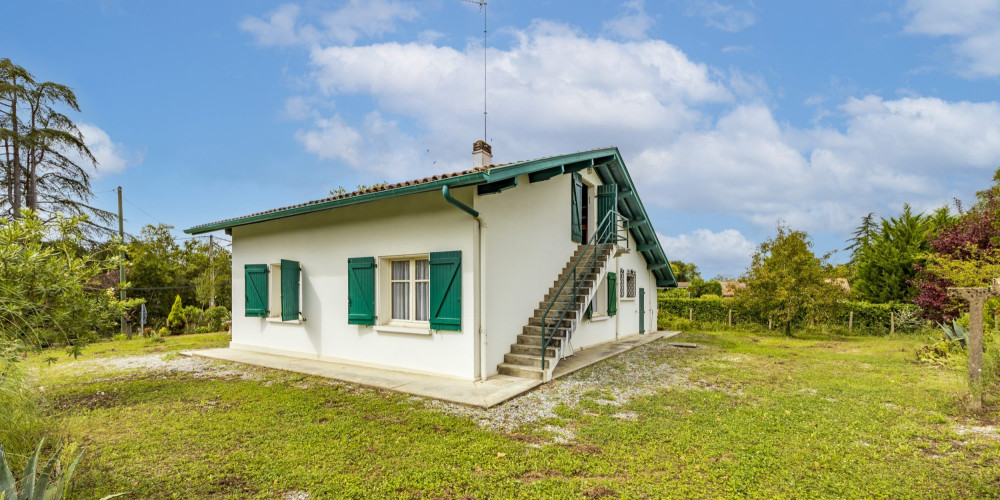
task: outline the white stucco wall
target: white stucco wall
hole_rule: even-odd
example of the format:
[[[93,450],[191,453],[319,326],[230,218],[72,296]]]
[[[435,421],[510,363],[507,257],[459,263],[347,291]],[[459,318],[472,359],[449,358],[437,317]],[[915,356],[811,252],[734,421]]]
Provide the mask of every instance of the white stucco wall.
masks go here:
[[[395,198],[233,228],[233,347],[317,359],[440,375],[470,380],[477,376],[476,353],[475,269],[477,258],[475,222],[472,217],[444,201],[439,191]],[[462,331],[437,331],[423,335],[419,334],[376,332],[373,327],[347,324],[348,285],[347,280],[347,258],[396,256],[462,250]],[[275,323],[261,318],[245,317],[244,264],[273,264],[281,259],[298,260],[302,267],[302,289],[301,310],[306,320],[300,324]],[[453,190],[454,197],[468,204],[472,203],[473,187]],[[381,265],[376,274],[390,271]],[[381,289],[381,280],[376,278],[376,287]],[[380,289],[376,297],[384,297]]]
[[[579,245],[571,240],[571,175],[561,175],[542,182],[531,183],[526,175],[519,178],[518,186],[497,194],[475,196],[475,207],[487,221],[486,236],[487,283],[486,314],[487,341],[486,369],[493,374],[535,310]],[[617,315],[602,321],[583,320],[573,337],[572,346],[579,349],[639,333],[638,298],[619,302]],[[655,323],[649,322],[655,315],[655,283],[641,254],[635,251],[635,241],[629,235],[632,252],[610,260],[609,269],[616,273],[619,265],[636,270],[638,285],[646,290],[646,332],[655,331]],[[591,188],[590,218],[592,230],[597,223],[596,189]],[[593,187],[602,184],[596,173],[586,170],[581,172],[584,181]]]
[[[528,176],[523,174],[518,181],[518,186],[496,194],[476,196],[475,207],[486,222],[486,278],[488,286],[486,301],[486,330],[487,334],[486,367],[488,374],[495,374],[500,363],[540,303],[577,247],[571,239],[571,208],[570,175],[561,175],[542,182],[530,183]]]

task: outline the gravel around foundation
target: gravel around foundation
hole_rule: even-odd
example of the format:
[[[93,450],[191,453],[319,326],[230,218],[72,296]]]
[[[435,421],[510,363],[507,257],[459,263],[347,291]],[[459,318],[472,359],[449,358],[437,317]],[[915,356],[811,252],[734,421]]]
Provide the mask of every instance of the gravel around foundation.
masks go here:
[[[644,345],[542,386],[526,394],[489,409],[475,408],[432,400],[429,405],[450,414],[474,419],[481,427],[491,430],[509,432],[523,425],[557,417],[556,409],[561,406],[576,407],[585,399],[604,405],[622,406],[634,399],[652,394],[662,389],[703,390],[718,390],[711,386],[691,380],[690,369],[678,366],[677,357],[690,353],[661,341]],[[622,411],[615,416],[624,419],[635,419],[634,412]],[[542,430],[554,432],[551,425]],[[560,436],[563,439],[571,438],[571,434]]]
[[[52,366],[44,369],[51,370],[57,374],[64,371],[77,375],[85,374],[89,375],[114,374],[120,372],[154,372],[172,374],[183,374],[198,378],[234,378],[244,380],[256,380],[260,378],[260,372],[252,368],[231,363],[219,362],[203,358],[185,356],[175,353],[85,359]]]

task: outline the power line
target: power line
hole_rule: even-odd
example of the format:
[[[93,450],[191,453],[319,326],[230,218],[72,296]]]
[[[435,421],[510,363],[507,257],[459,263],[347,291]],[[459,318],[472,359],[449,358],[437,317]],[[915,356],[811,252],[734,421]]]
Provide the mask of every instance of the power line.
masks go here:
[[[131,205],[142,213],[155,220],[161,224],[165,225],[169,225],[164,222],[158,218],[147,212],[134,203],[132,202],[127,198],[124,199]]]

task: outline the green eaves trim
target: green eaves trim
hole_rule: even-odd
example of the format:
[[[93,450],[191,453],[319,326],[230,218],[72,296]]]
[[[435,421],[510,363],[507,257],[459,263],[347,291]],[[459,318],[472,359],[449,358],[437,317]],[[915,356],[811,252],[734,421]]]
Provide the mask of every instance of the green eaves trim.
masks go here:
[[[439,191],[444,184],[453,188],[499,181],[539,171],[553,167],[596,158],[603,158],[613,155],[620,161],[620,156],[616,147],[599,149],[527,161],[495,167],[486,171],[469,173],[422,183],[344,198],[301,205],[279,210],[196,226],[183,230],[188,234],[201,234],[256,223],[361,203],[425,192]]]

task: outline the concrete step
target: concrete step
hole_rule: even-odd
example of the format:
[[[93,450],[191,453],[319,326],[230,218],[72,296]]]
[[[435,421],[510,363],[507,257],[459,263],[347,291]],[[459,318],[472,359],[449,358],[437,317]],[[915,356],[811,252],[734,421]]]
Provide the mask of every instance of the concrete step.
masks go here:
[[[544,367],[542,364],[542,360],[541,356],[537,356],[525,354],[508,353],[504,355],[504,362],[508,364],[518,365],[532,367],[546,368],[552,364],[552,357],[546,357]]]
[[[548,311],[547,319],[557,319],[561,314],[565,305],[561,304],[553,307]],[[572,308],[566,312],[566,319],[577,319],[578,312]],[[547,305],[546,308],[539,308],[534,311],[534,317],[542,318],[546,311]]]
[[[541,335],[542,331],[541,325],[526,325],[522,327],[522,333],[529,335]],[[564,338],[569,335],[570,329],[565,327],[561,328],[555,329],[554,335],[550,333],[552,330],[546,328],[546,335]]]
[[[542,352],[541,344],[535,345],[518,343],[511,345],[511,353],[516,354],[520,354],[536,356],[541,356]],[[546,348],[545,353],[547,358],[551,359],[558,355],[558,349],[550,343],[550,347]],[[539,341],[540,343],[540,336]]]
[[[543,300],[545,303],[552,302],[554,298],[558,302],[568,302],[575,297],[579,302],[583,302],[589,298],[591,291],[590,287],[583,287],[578,290],[576,295],[573,294],[573,290],[565,290],[557,295],[553,292],[545,296]]]
[[[497,366],[499,374],[539,380],[544,380],[544,371],[540,368],[506,363],[502,363]]]
[[[519,334],[517,337],[518,345],[529,346],[536,346],[540,347],[542,344],[542,337],[538,334]],[[550,339],[549,347],[561,347],[564,337],[557,335]]]
[[[576,322],[576,320],[571,318],[564,318],[560,323],[558,315],[553,315],[553,318],[546,318],[545,322],[550,329],[555,328],[572,328]],[[528,326],[536,326],[541,327],[543,323],[542,317],[535,316],[528,319]]]

